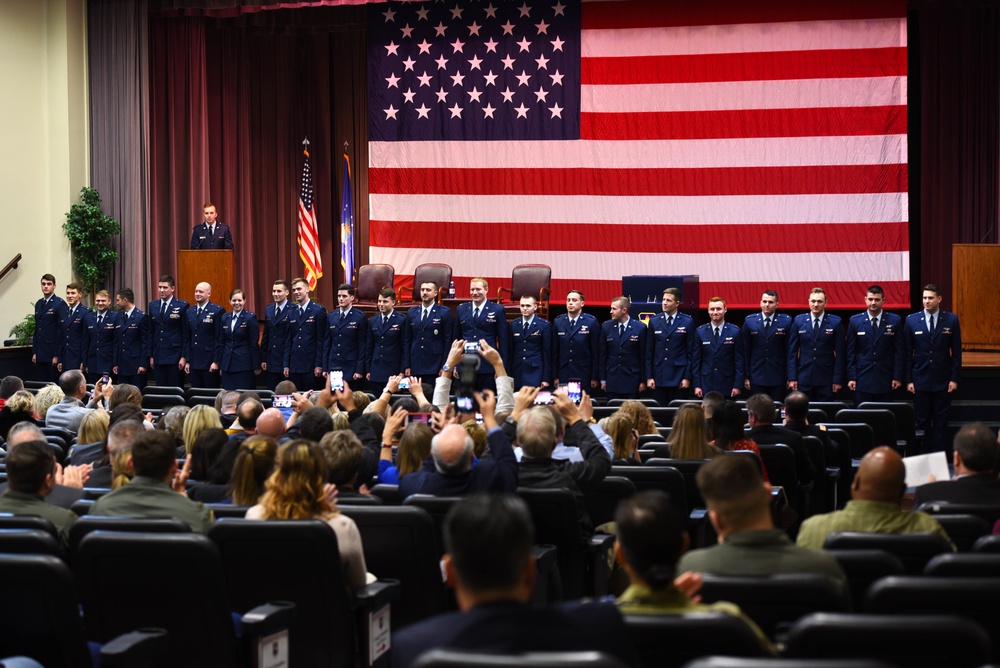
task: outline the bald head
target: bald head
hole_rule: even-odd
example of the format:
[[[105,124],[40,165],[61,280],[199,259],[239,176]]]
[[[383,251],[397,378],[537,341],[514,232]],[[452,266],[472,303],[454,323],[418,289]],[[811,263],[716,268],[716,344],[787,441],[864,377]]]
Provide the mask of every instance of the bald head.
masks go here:
[[[852,498],[856,500],[863,500],[899,503],[905,490],[905,467],[901,457],[895,450],[884,446],[873,449],[862,458],[859,468],[852,485]]]
[[[277,440],[284,434],[285,428],[285,421],[282,412],[275,408],[268,408],[261,413],[256,422],[256,433],[263,435],[268,436]]]
[[[443,475],[458,475],[468,472],[471,467],[474,442],[462,425],[449,425],[432,439],[431,449],[437,471]]]

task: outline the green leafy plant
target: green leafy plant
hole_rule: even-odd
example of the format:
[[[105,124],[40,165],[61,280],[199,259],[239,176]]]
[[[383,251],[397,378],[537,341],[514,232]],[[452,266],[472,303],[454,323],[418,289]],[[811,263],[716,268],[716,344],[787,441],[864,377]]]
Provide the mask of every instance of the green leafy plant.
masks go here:
[[[101,197],[95,189],[86,186],[81,189],[80,203],[74,204],[66,215],[67,222],[62,226],[71,245],[74,269],[91,296],[104,287],[105,280],[118,258],[118,254],[111,246],[112,237],[120,233],[120,224],[116,219],[105,214],[101,206]]]
[[[8,336],[15,337],[15,341],[13,345],[18,346],[24,346],[31,345],[32,338],[35,330],[35,318],[34,313],[29,313],[22,321],[11,328]]]

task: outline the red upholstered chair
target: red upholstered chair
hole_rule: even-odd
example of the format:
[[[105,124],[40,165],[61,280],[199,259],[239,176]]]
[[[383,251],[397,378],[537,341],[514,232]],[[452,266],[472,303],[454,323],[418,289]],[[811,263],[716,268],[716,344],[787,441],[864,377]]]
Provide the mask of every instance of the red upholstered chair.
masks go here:
[[[551,267],[543,264],[523,264],[515,266],[512,272],[512,282],[510,288],[500,286],[497,293],[497,302],[503,304],[508,320],[520,314],[519,301],[522,296],[529,295],[534,296],[538,302],[538,316],[548,319],[548,301],[551,290]],[[502,297],[503,292],[510,295],[510,303],[505,303]]]
[[[420,285],[428,281],[434,281],[438,286],[437,304],[441,301],[448,292],[449,286],[452,279],[453,271],[450,265],[442,263],[426,263],[417,266],[414,272],[414,281],[412,287],[403,286],[399,290],[399,302],[403,302],[404,290],[410,294],[406,306],[412,305],[419,301],[418,297]]]
[[[384,264],[369,264],[358,267],[354,286],[356,291],[356,298],[354,306],[360,309],[363,313],[370,314],[377,312],[377,301],[379,292],[385,287],[393,287],[394,277],[394,269],[392,265]]]

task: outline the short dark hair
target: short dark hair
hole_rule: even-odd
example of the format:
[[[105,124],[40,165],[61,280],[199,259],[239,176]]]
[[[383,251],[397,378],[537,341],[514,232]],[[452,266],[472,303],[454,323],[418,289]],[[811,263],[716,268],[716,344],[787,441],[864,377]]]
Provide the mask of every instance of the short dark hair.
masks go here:
[[[14,375],[7,375],[0,383],[0,398],[5,400],[9,398],[18,391],[24,389],[23,380]]]
[[[685,530],[680,515],[672,505],[668,495],[661,490],[645,490],[619,502],[615,515],[619,543],[628,563],[653,590],[663,590],[671,585],[675,575],[676,565],[684,547],[683,534]]]
[[[45,441],[34,440],[22,443],[10,450],[6,458],[8,481],[9,488],[14,491],[27,494],[35,494],[39,492],[47,475],[54,472],[56,463],[53,449]]]
[[[884,297],[884,289],[879,285],[875,284],[868,287],[865,294],[873,294],[880,295]]]
[[[153,430],[140,433],[135,439],[132,446],[132,461],[135,475],[154,478],[160,480],[165,478],[176,461],[176,453],[177,447],[175,439],[165,432]]]
[[[418,291],[425,284],[429,284],[433,285],[436,292],[440,287],[436,281],[432,280],[422,280],[417,287]]]
[[[274,394],[279,395],[289,395],[294,393],[297,389],[293,381],[288,380],[284,380],[279,382],[275,388]]]
[[[326,433],[333,431],[333,421],[327,409],[318,406],[304,411],[297,422],[300,437],[318,443]]]
[[[175,285],[175,281],[174,277],[170,275],[165,274],[160,276],[158,282],[162,283],[166,283],[173,288]]]
[[[775,290],[765,290],[762,295],[765,295],[770,296],[774,298],[776,302],[780,301],[778,294]]]
[[[55,283],[56,281],[55,276],[49,273],[47,273],[42,275],[40,280],[43,281],[49,281]]]
[[[585,297],[583,292],[579,290],[575,289],[572,289],[567,292],[567,297],[571,294],[575,293],[580,296],[579,297],[581,301],[585,301]]]
[[[955,436],[953,443],[953,448],[960,456],[964,466],[970,470],[978,473],[992,472],[996,465],[998,454],[998,446],[997,437],[990,428],[981,422],[975,422],[962,427]]]
[[[396,301],[397,296],[395,290],[390,287],[383,287],[379,292],[379,297],[388,298]]]
[[[682,293],[680,289],[675,287],[669,287],[663,290],[662,295],[666,295],[669,294],[675,297],[675,300],[678,302],[682,301]]]
[[[759,393],[748,398],[746,407],[749,413],[755,417],[758,421],[766,424],[770,424],[774,422],[776,409],[774,400],[768,395],[763,393]]]
[[[86,384],[86,379],[80,369],[69,369],[59,376],[58,384],[63,393],[68,396],[75,394],[81,384]]]
[[[530,512],[525,501],[513,494],[482,494],[469,497],[453,506],[446,516],[443,530],[445,546],[463,586],[476,593],[511,589],[517,585],[524,571],[534,540],[534,528]]]
[[[337,290],[338,294],[341,291],[345,291],[351,296],[355,295],[355,290],[354,286],[348,283],[343,283],[338,286]]]
[[[134,291],[130,288],[126,287],[119,290],[116,294],[120,297],[126,300],[130,303],[135,303]]]
[[[797,421],[803,421],[807,419],[809,408],[809,399],[807,395],[800,391],[794,391],[785,397],[784,404],[787,418]]]
[[[256,427],[257,420],[264,411],[264,407],[261,402],[255,399],[247,399],[238,405],[237,412],[237,417],[239,425],[245,430],[254,430]]]
[[[275,285],[282,285],[286,290],[290,290],[290,286],[288,282],[286,280],[282,279],[276,279],[273,283],[272,287]]]
[[[709,508],[719,514],[731,525],[737,529],[747,525],[749,520],[756,517],[769,502],[769,496],[763,485],[763,479],[757,466],[748,457],[741,455],[728,454],[711,460],[700,467],[695,478],[697,487]]]
[[[923,291],[930,291],[934,292],[936,296],[941,296],[941,292],[938,286],[932,283],[929,283],[923,286]]]
[[[76,282],[70,282],[66,287],[67,291],[71,289],[81,293],[85,291],[83,287],[80,283]]]

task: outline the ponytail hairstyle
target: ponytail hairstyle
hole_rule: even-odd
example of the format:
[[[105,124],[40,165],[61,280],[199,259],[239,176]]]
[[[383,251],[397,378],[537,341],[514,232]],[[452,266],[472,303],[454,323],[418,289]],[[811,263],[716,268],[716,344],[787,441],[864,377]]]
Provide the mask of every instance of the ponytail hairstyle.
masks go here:
[[[264,491],[266,479],[273,473],[277,449],[277,443],[273,438],[261,435],[256,435],[248,438],[241,444],[233,468],[231,480],[231,488],[233,503],[237,505],[255,505]]]
[[[131,460],[132,452],[131,446],[127,446],[118,451],[111,460],[112,472],[111,490],[115,490],[129,483],[133,479],[134,474],[129,465]]]

